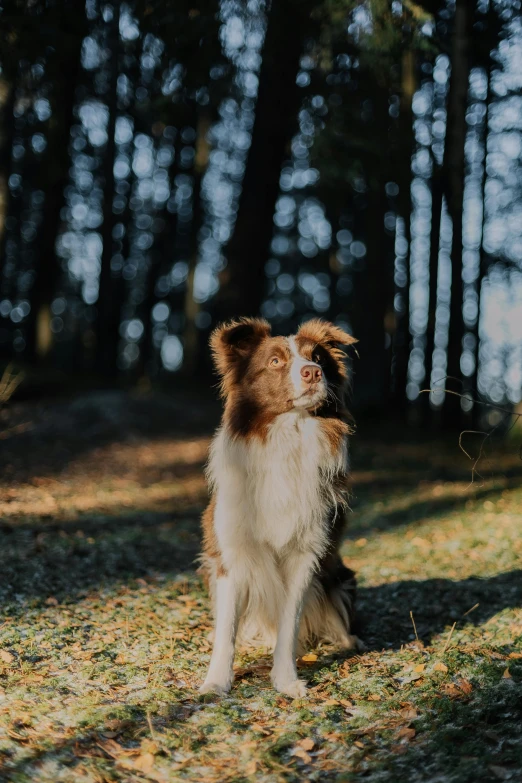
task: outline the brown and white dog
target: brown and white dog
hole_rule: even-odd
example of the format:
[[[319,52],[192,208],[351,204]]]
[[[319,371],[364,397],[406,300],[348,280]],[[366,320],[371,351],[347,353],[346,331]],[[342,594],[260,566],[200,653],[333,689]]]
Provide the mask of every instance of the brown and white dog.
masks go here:
[[[244,644],[274,648],[272,683],[277,690],[294,698],[306,694],[305,683],[297,677],[296,661],[297,646],[322,638],[351,649],[359,643],[351,633],[355,584],[354,573],[344,566],[338,552],[347,502],[348,436],[351,432],[343,402],[346,381],[345,354],[338,346],[354,343],[355,339],[333,324],[314,319],[303,324],[294,337],[272,337],[269,324],[261,319],[243,319],[217,327],[210,339],[225,405],[222,423],[213,441],[207,470],[212,496],[203,518],[204,546],[202,565],[213,601],[215,622],[214,642],[210,665],[201,692],[225,693],[231,690],[236,633]]]

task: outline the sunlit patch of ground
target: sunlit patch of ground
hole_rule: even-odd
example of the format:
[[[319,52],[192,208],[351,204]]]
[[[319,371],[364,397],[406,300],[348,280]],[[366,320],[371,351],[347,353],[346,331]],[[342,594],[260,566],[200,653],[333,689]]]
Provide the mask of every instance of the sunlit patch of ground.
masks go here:
[[[230,696],[221,700],[196,693],[209,659],[210,606],[196,571],[199,542],[198,515],[206,497],[201,473],[210,430],[179,435],[175,422],[148,433],[146,423],[129,435],[127,417],[106,436],[96,434],[80,449],[64,435],[61,451],[45,470],[45,461],[11,447],[13,468],[0,483],[1,546],[0,705],[0,777],[10,781],[242,781],[370,781],[374,783],[520,780],[522,695],[522,495],[519,459],[506,450],[491,456],[484,478],[469,486],[469,466],[454,444],[388,445],[356,435],[354,454],[353,510],[343,554],[358,576],[361,629],[368,651],[352,658],[325,646],[310,651],[299,667],[310,688],[307,699],[293,702],[269,688],[267,652],[238,652],[236,682]]]

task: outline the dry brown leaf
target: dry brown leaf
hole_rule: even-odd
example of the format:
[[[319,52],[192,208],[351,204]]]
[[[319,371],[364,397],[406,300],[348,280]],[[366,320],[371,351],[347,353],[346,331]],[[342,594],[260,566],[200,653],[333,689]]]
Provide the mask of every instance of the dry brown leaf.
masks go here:
[[[437,671],[446,673],[448,671],[448,667],[443,663],[438,661],[434,664],[433,669],[435,671]]]
[[[301,759],[304,763],[309,764],[313,761],[311,757],[304,749],[300,748],[294,748],[292,752],[292,755],[297,757]]]
[[[252,725],[251,723],[251,728],[262,733],[268,736],[271,732],[271,730],[265,727],[258,723],[253,723]]]
[[[424,672],[425,668],[426,668],[426,664],[418,664],[420,665],[416,665],[413,670],[415,672]]]
[[[457,680],[457,685],[460,689],[461,691],[467,695],[471,693],[473,689],[473,687],[471,683],[467,680],[463,678]]]
[[[125,655],[121,653],[119,654],[118,654],[114,660],[114,664],[122,665],[127,663],[127,659]]]
[[[309,654],[302,656],[301,660],[306,663],[313,662],[317,661],[318,657],[317,655],[313,653],[309,653]]]
[[[512,676],[510,672],[509,668],[506,668],[503,673],[502,678],[505,679],[512,679]]]
[[[160,748],[157,742],[150,739],[146,738],[141,741],[141,751],[145,754],[149,753],[155,756],[159,752]]]
[[[0,650],[0,658],[3,662],[8,664],[14,662],[15,658],[13,654],[6,650]]]
[[[518,652],[511,652],[508,657],[511,659],[522,659],[522,653]]]
[[[133,764],[134,768],[139,770],[146,774],[148,774],[152,769],[154,765],[154,755],[151,753],[143,753],[135,759]]]
[[[416,733],[415,729],[408,727],[402,727],[397,733],[397,737],[402,740],[409,741],[415,737]]]
[[[377,694],[372,694],[368,696],[368,700],[371,701],[381,701],[381,696]]]
[[[304,738],[297,743],[303,750],[308,751],[312,750],[314,747],[315,743],[313,739],[311,738]]]
[[[359,741],[355,741],[354,743],[356,747],[358,747],[360,749],[364,749],[364,747],[365,747],[363,743]]]
[[[399,713],[404,719],[409,720],[413,720],[417,718],[419,714],[415,708],[409,706],[400,710]]]

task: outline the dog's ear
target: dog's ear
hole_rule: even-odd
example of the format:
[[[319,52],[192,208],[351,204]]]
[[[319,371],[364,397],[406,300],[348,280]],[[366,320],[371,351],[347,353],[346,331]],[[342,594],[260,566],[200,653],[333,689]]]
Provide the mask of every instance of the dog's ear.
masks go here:
[[[210,345],[216,369],[220,376],[223,377],[242,361],[246,359],[263,339],[270,336],[271,328],[266,320],[254,318],[242,318],[219,325],[212,333],[210,339]]]
[[[298,336],[326,347],[334,348],[339,345],[343,345],[347,346],[358,342],[359,341],[339,327],[329,322],[318,319],[313,319],[302,324],[298,332]]]

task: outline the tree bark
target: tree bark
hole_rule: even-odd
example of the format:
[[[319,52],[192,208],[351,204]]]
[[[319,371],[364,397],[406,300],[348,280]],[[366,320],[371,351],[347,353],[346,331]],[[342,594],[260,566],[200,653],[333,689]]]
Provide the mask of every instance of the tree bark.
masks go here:
[[[9,214],[10,194],[8,184],[11,171],[12,143],[13,139],[14,121],[13,112],[15,103],[16,87],[14,83],[5,82],[5,98],[1,106],[1,121],[2,131],[0,137],[0,289],[3,282],[5,263],[6,220]]]
[[[443,189],[442,174],[439,166],[433,161],[434,169],[431,185],[431,195],[432,199],[431,214],[430,250],[429,259],[429,294],[425,354],[425,388],[431,388],[431,379],[433,367],[433,354],[435,347],[435,333],[437,298],[438,269],[443,197]],[[430,420],[432,411],[430,403],[430,394],[426,393],[422,397],[423,418],[427,424]]]
[[[84,29],[84,17],[76,18],[78,14],[64,5],[65,22],[71,20],[67,30],[67,46],[65,62],[57,62],[58,72],[56,79],[52,113],[49,129],[46,165],[41,167],[42,187],[45,192],[41,233],[39,241],[35,280],[31,292],[31,309],[27,324],[27,354],[29,359],[45,361],[52,347],[52,333],[50,329],[51,305],[61,273],[61,263],[56,253],[56,242],[62,222],[62,210],[65,205],[65,190],[69,181],[70,156],[69,151],[70,131],[74,120],[75,94],[81,67],[81,51]]]
[[[101,233],[103,246],[99,282],[97,331],[96,368],[104,377],[113,377],[117,372],[117,355],[119,339],[120,308],[115,306],[115,283],[111,269],[111,262],[113,255],[113,230],[115,223],[115,216],[113,212],[113,201],[115,189],[114,164],[116,147],[115,138],[115,130],[117,114],[117,84],[119,72],[119,37],[120,1],[114,3],[108,38],[108,46],[111,52],[109,87],[107,102],[108,115],[107,138],[104,160],[103,221]]]
[[[265,286],[264,268],[268,257],[273,231],[273,215],[278,194],[281,168],[287,152],[287,148],[297,123],[300,95],[296,80],[305,36],[312,27],[310,15],[314,5],[309,0],[272,0],[264,45],[254,126],[234,231],[226,250],[227,265],[222,275],[220,290],[217,295],[215,305],[216,317],[220,320],[242,315],[250,316],[258,314],[263,298]]]
[[[411,339],[410,328],[410,301],[409,290],[410,286],[411,224],[412,203],[411,198],[411,170],[414,147],[412,100],[416,88],[415,57],[413,49],[407,49],[402,56],[402,90],[399,123],[399,148],[400,152],[398,166],[400,187],[399,196],[399,209],[403,217],[405,238],[408,246],[405,262],[406,280],[405,284],[398,292],[404,301],[404,311],[398,315],[394,343],[393,403],[395,408],[403,414],[407,405],[406,390]]]
[[[458,392],[462,391],[461,359],[464,324],[462,311],[463,303],[462,259],[463,245],[463,218],[465,171],[466,114],[468,102],[468,90],[471,59],[470,47],[473,17],[473,5],[471,0],[457,0],[455,10],[452,44],[451,71],[448,105],[444,177],[446,189],[448,209],[453,228],[451,250],[451,286],[450,317],[447,354],[447,372],[449,387]],[[443,411],[443,425],[449,429],[458,428],[462,421],[462,411],[459,398],[452,395],[446,395]]]

